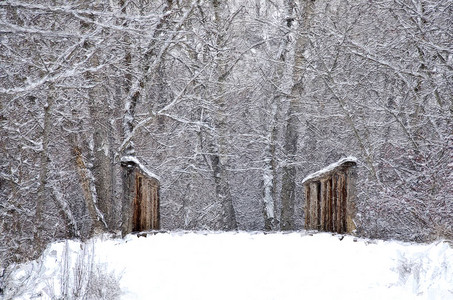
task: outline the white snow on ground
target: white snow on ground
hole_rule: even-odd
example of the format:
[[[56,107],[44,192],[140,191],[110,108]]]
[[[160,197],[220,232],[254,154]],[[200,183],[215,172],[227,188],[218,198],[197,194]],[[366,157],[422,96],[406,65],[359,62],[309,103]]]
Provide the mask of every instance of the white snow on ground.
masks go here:
[[[110,239],[106,236],[95,238],[83,244],[76,241],[68,241],[51,244],[39,260],[17,266],[15,271],[11,274],[6,296],[13,291],[12,286],[21,286],[15,293],[15,299],[47,299],[61,295],[62,290],[75,289],[74,269],[77,259],[88,269],[89,262],[93,261],[92,266],[101,267],[103,272],[120,279],[121,299],[279,299],[443,299],[453,299],[453,250],[448,243],[442,241],[427,245],[357,239],[351,236],[343,236],[321,233],[310,235],[305,232],[289,233],[187,233],[148,234],[146,238],[130,235],[122,239]]]

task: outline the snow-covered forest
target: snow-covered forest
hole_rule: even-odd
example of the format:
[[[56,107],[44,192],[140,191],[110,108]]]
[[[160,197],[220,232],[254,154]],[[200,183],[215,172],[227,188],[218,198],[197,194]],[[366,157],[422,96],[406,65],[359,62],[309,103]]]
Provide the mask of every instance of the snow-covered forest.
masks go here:
[[[125,156],[134,158],[160,178],[160,227],[166,230],[233,230],[258,231],[301,230],[304,226],[304,177],[344,157],[357,157],[357,236],[423,242],[453,237],[453,2],[449,0],[229,0],[96,0],[3,0],[0,4],[0,271],[9,264],[38,257],[49,242],[67,238],[87,239],[98,233],[117,232],[121,229],[124,191],[121,161]]]

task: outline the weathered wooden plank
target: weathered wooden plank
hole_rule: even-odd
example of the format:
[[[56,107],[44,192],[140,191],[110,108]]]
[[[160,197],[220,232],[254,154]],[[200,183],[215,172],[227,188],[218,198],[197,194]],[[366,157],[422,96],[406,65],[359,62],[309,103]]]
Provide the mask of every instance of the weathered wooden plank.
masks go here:
[[[346,174],[344,173],[341,174],[342,187],[340,191],[342,193],[341,198],[341,226],[342,232],[346,232],[346,220],[347,216],[346,211],[348,195],[347,192],[348,189],[346,185]]]
[[[337,191],[338,185],[338,176],[335,174],[333,174],[332,178],[333,182],[333,186],[332,191],[333,189],[332,196],[332,229],[335,233],[338,229],[337,222],[338,217],[337,210],[337,203],[338,195]]]
[[[308,184],[306,185],[305,186],[305,200],[306,198],[305,205],[305,228],[309,229],[310,227],[311,229],[311,224],[310,211],[311,211],[310,207],[311,203],[310,194],[310,185]]]
[[[316,182],[317,190],[317,196],[316,201],[317,205],[316,216],[316,229],[319,230],[321,229],[321,191],[321,184],[318,180],[318,182]]]
[[[338,212],[339,218],[338,223],[339,233],[344,233],[343,222],[344,217],[343,212],[343,204],[344,200],[343,198],[343,194],[342,189],[343,191],[344,185],[343,177],[342,173],[339,173],[339,184],[338,191],[339,195],[338,200]]]
[[[330,212],[329,203],[328,184],[328,180],[326,179],[321,181],[321,192],[322,200],[321,198],[322,206],[322,230],[327,231],[329,227],[329,222],[330,218],[329,214]]]
[[[135,194],[133,202],[132,229],[132,231],[141,231],[140,226],[141,212],[142,192],[141,185],[142,177],[137,174],[136,173],[135,180]]]
[[[311,220],[310,229],[316,229],[317,225],[317,213],[318,201],[317,194],[318,194],[317,190],[317,185],[316,183],[312,183],[311,186],[311,206],[310,213],[311,217],[310,218]]]
[[[156,185],[154,190],[155,194],[155,212],[154,225],[153,229],[160,229],[160,207],[159,187],[160,186]]]
[[[331,231],[333,230],[333,226],[332,221],[333,223],[332,217],[333,211],[332,204],[333,206],[332,196],[333,198],[332,187],[332,182],[333,182],[332,178],[328,178],[330,179],[326,182],[327,203],[327,225],[326,229],[327,231]]]
[[[322,180],[318,182],[319,192],[319,199],[318,199],[320,206],[319,212],[320,214],[319,221],[320,219],[319,226],[319,230],[324,230],[325,220],[325,195],[323,187],[323,182]]]

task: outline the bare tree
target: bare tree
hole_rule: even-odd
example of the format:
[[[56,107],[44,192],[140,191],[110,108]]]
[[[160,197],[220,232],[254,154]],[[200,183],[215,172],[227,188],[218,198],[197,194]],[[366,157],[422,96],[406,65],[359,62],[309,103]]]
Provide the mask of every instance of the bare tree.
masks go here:
[[[0,188],[0,253],[5,264],[28,257],[29,247],[34,245],[34,256],[50,241],[56,238],[75,237],[86,238],[98,231],[117,231],[128,211],[122,183],[126,175],[120,164],[122,156],[134,156],[161,176],[161,214],[163,228],[208,229],[298,230],[302,228],[303,195],[301,181],[304,176],[346,155],[356,155],[359,161],[358,232],[368,236],[423,240],[450,235],[453,214],[451,177],[452,159],[452,6],[448,0],[320,1],[291,0],[179,1],[51,1],[31,0],[0,2],[0,119],[1,125]]]

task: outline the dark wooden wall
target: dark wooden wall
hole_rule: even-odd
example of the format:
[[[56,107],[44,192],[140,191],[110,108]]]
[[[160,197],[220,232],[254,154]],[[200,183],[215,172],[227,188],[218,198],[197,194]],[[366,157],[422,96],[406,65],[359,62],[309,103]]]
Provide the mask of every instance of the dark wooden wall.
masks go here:
[[[156,230],[160,229],[160,206],[159,191],[160,185],[157,179],[146,175],[146,173],[141,170],[138,165],[128,162],[123,164],[123,186],[124,184],[123,190],[124,194],[122,208],[123,219],[122,232],[123,236],[129,233],[151,230]]]
[[[304,182],[305,194],[305,228],[326,231],[342,233],[350,233],[355,229],[354,218],[355,213],[354,192],[354,180],[355,172],[351,169],[356,163],[349,162],[338,166],[332,170]]]
[[[132,206],[132,231],[134,232],[138,231],[153,230],[159,229],[159,195],[158,191],[159,187],[159,183],[155,179],[146,177],[142,174],[136,171],[135,178],[135,195]]]

